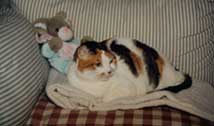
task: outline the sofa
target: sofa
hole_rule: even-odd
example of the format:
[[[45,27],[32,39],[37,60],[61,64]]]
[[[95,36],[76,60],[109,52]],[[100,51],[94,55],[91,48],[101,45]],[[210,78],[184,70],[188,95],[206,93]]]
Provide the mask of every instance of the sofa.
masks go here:
[[[196,125],[205,126],[214,125],[212,121],[200,117],[169,106],[158,106],[135,109],[106,111],[73,110],[63,109],[56,105],[47,96],[44,89],[48,81],[49,73],[51,68],[46,59],[41,55],[39,47],[35,41],[35,37],[32,29],[32,22],[38,18],[43,17],[51,17],[60,11],[65,11],[68,18],[72,21],[75,37],[80,39],[86,35],[91,36],[96,40],[100,41],[113,36],[132,38],[138,39],[155,48],[166,56],[176,68],[191,75],[193,79],[200,80],[208,83],[214,88],[214,50],[214,0],[86,0],[29,0],[25,1],[21,0],[3,0],[0,4],[0,126],[12,126],[27,125],[31,126],[56,125],[124,125],[167,126],[183,126]]]

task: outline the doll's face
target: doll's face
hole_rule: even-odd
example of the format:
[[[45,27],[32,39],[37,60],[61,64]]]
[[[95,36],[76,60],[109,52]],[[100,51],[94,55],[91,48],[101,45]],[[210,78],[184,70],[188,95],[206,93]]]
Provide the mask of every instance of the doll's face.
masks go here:
[[[64,20],[56,18],[52,18],[48,23],[47,28],[48,33],[53,36],[55,37],[59,37],[60,38],[64,41],[67,41],[73,39],[74,34],[73,33],[72,29],[70,27]]]

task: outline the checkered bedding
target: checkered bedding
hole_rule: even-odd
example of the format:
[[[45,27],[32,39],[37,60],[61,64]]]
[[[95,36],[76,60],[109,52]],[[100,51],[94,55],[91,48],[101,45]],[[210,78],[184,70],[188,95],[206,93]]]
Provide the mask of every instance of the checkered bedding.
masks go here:
[[[37,104],[31,114],[31,118],[28,121],[27,125],[30,126],[40,126],[49,125],[54,126],[59,125],[63,126],[65,125],[69,126],[78,125],[114,125],[124,125],[124,124],[129,126],[134,125],[134,126],[138,125],[149,126],[193,126],[191,125],[198,126],[214,126],[214,124],[208,121],[195,116],[189,114],[185,112],[174,109],[166,106],[146,108],[141,109],[127,110],[105,111],[96,112],[92,111],[84,110],[68,110],[60,108],[55,105],[49,101],[49,99],[45,96],[41,96]]]

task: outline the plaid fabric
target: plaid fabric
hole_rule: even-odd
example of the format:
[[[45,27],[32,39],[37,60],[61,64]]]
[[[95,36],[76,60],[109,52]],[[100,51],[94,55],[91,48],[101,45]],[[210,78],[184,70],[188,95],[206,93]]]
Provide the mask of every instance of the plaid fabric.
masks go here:
[[[104,125],[126,125],[130,126],[134,125],[134,126],[138,125],[149,126],[205,126],[212,126],[211,122],[189,114],[188,113],[164,106],[160,107],[155,107],[139,109],[129,110],[104,111],[100,112],[96,112],[85,110],[68,110],[60,108],[56,106],[47,99],[47,97],[42,96],[32,112],[31,117],[28,122],[27,126],[41,126],[48,125],[55,126],[59,125],[61,126],[68,125],[66,126],[81,125],[97,125],[95,126]]]

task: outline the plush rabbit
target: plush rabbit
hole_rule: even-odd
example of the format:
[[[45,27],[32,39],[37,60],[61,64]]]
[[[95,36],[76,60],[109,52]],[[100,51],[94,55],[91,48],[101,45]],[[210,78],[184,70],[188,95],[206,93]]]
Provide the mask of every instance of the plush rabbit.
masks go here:
[[[76,49],[80,42],[79,40],[75,39],[74,38],[74,32],[71,28],[71,26],[66,20],[66,15],[64,12],[60,12],[56,14],[56,16],[49,18],[41,18],[37,19],[34,23],[34,28],[36,41],[41,45],[41,51],[43,56],[47,58],[51,65],[53,67],[59,71],[66,74],[68,69],[68,65],[72,63],[74,53]]]

